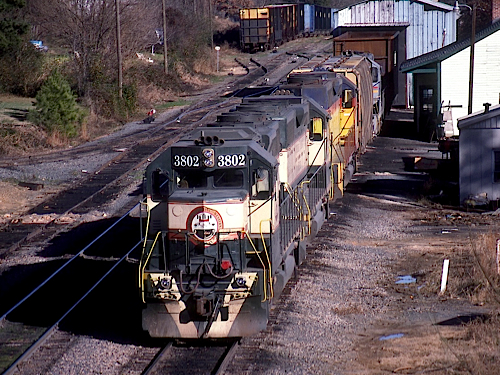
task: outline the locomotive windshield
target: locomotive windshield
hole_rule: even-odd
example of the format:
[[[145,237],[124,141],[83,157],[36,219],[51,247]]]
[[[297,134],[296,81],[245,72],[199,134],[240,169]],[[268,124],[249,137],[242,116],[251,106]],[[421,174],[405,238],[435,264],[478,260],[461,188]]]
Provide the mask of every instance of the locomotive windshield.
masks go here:
[[[245,180],[245,169],[224,169],[207,172],[206,171],[198,170],[174,169],[176,185],[178,189],[183,189],[204,188],[208,189],[217,188],[243,188]]]

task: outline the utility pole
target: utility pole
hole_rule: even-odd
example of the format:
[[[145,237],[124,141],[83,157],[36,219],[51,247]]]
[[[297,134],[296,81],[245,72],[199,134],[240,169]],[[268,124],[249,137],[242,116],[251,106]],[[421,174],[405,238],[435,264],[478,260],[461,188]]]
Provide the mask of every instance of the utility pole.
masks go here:
[[[213,17],[212,4],[212,0],[208,0],[209,10],[209,16],[210,28],[211,42],[211,46],[212,50],[214,49],[214,45],[213,30]]]
[[[472,114],[473,93],[473,89],[474,67],[475,41],[476,25],[476,11],[477,7],[474,3],[472,6],[472,25],[470,51],[470,56],[469,79],[469,89],[468,110],[468,114]]]
[[[167,30],[166,11],[165,0],[162,0],[162,4],[163,22],[163,37],[164,57],[164,70],[165,74],[168,74],[168,68],[167,47]]]
[[[116,31],[117,49],[118,71],[118,81],[119,97],[122,98],[123,96],[123,76],[122,74],[123,66],[121,50],[121,40],[120,19],[119,4],[119,0],[115,0],[116,22]]]

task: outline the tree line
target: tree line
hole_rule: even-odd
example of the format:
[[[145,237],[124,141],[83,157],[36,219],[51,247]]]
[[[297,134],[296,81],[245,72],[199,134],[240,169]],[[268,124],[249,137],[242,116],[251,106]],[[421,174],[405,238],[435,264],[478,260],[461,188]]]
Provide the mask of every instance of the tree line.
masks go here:
[[[251,5],[250,1],[238,0],[221,1],[217,0],[0,0],[0,92],[32,97],[39,93],[42,86],[51,77],[51,86],[55,88],[54,80],[67,82],[71,95],[63,94],[64,100],[76,99],[89,112],[101,118],[111,118],[126,121],[137,106],[137,93],[139,85],[154,85],[165,89],[180,83],[175,68],[181,63],[183,71],[194,70],[198,61],[207,61],[207,54],[211,53],[212,29],[212,18],[222,10],[227,12],[240,6]],[[165,74],[160,60],[153,64],[137,65],[137,53],[151,51],[163,53],[165,43],[168,48],[169,75]],[[119,19],[120,40],[120,52],[123,57],[123,96],[117,94],[118,69],[117,50],[117,19]],[[34,38],[49,46],[49,53],[43,53],[30,42]],[[163,33],[163,8],[165,4],[166,29]],[[70,131],[65,131],[68,135],[75,134],[73,125]],[[75,120],[81,116],[69,116]]]

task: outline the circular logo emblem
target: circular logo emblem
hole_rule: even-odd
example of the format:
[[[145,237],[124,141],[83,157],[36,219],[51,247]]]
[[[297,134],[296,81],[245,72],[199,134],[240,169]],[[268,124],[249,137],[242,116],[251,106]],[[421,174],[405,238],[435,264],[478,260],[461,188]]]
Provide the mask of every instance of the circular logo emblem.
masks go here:
[[[191,231],[194,235],[196,239],[204,242],[215,243],[216,239],[216,235],[219,229],[222,225],[222,221],[220,215],[216,211],[205,208],[204,208],[193,211],[194,216],[192,216],[190,227]]]

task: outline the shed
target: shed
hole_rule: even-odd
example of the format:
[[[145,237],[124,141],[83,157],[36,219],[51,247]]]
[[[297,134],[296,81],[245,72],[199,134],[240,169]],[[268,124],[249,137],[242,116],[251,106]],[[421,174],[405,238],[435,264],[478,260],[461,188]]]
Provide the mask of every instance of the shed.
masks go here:
[[[467,115],[468,111],[470,48],[470,38],[463,41],[454,43],[434,51],[404,62],[400,68],[403,73],[413,73],[415,106],[414,116],[416,127],[415,131],[422,140],[429,141],[436,130],[436,126],[441,122],[440,115],[444,113],[450,124],[450,135],[458,135],[457,118]],[[499,104],[500,85],[500,21],[497,21],[476,34],[475,38],[473,80],[473,91],[472,112],[481,110],[483,103],[488,102],[492,104]]]
[[[462,203],[471,196],[479,196],[484,195],[491,201],[500,199],[500,104],[490,107],[486,104],[483,112],[474,113],[465,117],[458,119],[458,126],[460,131],[459,144],[459,174],[460,202]]]

